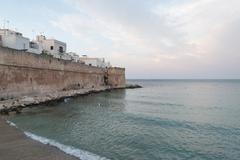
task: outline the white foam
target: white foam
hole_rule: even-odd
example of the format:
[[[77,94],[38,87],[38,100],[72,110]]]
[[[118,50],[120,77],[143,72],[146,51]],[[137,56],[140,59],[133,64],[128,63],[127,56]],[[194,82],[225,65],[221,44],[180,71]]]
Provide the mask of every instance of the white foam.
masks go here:
[[[17,128],[16,124],[7,120],[6,122],[11,126],[15,127],[16,128]]]
[[[24,134],[28,137],[32,139],[40,142],[47,145],[53,146],[59,149],[67,154],[74,156],[82,160],[108,160],[107,158],[98,156],[98,155],[91,153],[87,151],[82,150],[75,148],[74,147],[65,145],[50,139],[48,139],[44,137],[38,136],[29,132],[24,132]]]

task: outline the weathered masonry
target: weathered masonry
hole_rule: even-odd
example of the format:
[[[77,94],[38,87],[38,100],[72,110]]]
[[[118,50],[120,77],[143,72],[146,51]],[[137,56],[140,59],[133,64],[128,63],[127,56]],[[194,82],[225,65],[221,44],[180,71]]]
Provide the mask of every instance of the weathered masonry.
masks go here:
[[[125,87],[125,68],[99,68],[69,61],[67,61],[49,57],[16,50],[5,48],[0,47],[0,98],[18,97],[19,96],[39,94],[58,91],[86,88],[96,88],[102,86],[108,86],[112,88],[120,88]]]

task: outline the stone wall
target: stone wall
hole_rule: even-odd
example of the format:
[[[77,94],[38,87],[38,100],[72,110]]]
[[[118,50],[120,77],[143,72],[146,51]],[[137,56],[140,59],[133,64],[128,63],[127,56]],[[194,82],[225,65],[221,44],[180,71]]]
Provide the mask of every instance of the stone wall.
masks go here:
[[[125,69],[123,68],[112,67],[114,68],[109,68],[107,71],[108,80],[108,84],[112,87],[120,88],[125,87]]]
[[[100,86],[108,85],[117,88],[125,85],[125,70],[120,68],[115,68],[105,69],[94,67],[72,62],[49,57],[50,56],[43,56],[16,50],[5,48],[0,47],[0,97],[13,97],[26,95],[33,94],[39,94],[49,92],[60,91],[65,90],[87,88],[96,88]],[[106,84],[106,79],[108,80]]]

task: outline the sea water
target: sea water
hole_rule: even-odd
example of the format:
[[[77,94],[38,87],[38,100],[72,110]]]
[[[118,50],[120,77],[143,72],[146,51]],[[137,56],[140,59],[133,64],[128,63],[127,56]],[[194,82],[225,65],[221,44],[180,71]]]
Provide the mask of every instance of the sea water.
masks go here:
[[[172,159],[207,159],[211,160],[232,159],[240,159],[240,80],[133,80],[128,83],[136,83],[141,85],[145,88],[140,89],[118,90],[100,93],[69,99],[66,101],[44,105],[32,108],[24,109],[22,114],[10,116],[9,121],[13,122],[20,129],[24,131],[26,135],[43,143],[55,146],[69,154],[76,156],[84,160],[106,159],[119,160],[149,160]]]

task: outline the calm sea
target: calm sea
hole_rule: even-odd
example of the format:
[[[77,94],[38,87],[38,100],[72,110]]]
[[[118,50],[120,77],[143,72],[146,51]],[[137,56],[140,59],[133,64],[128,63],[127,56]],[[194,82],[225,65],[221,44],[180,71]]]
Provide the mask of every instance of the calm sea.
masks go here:
[[[70,99],[66,99],[62,102],[45,105],[35,108],[25,109],[22,114],[9,117],[9,120],[14,123],[29,136],[44,143],[53,145],[68,153],[84,159],[139,160],[182,159],[200,159],[219,160],[226,159],[231,160],[235,159],[240,160],[240,80],[133,80],[129,83],[136,83],[141,85],[145,88],[140,89],[126,90],[119,90],[79,97]]]

